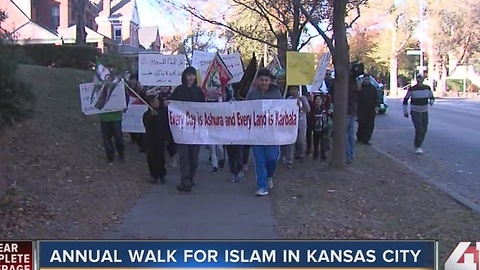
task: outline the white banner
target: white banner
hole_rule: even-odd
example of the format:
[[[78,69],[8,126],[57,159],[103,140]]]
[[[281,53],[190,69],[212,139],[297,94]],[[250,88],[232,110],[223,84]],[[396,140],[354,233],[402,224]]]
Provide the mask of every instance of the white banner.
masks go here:
[[[82,112],[86,115],[91,115],[124,110],[126,107],[126,96],[124,84],[121,81],[117,84],[100,84],[96,85],[93,83],[87,83],[79,85],[81,103]]]
[[[168,107],[169,113],[169,122],[175,142],[180,144],[221,145],[285,145],[295,143],[298,131],[298,107],[295,100],[253,100],[251,101],[202,103],[192,102],[171,101]]]
[[[325,76],[328,66],[330,62],[331,55],[329,51],[320,57],[313,83],[311,86],[311,91],[316,92],[320,90],[324,90],[321,88],[324,83]]]
[[[143,115],[147,109],[148,109],[146,105],[134,104],[130,104],[127,110],[123,115],[122,127],[122,131],[126,133],[145,133],[145,128],[143,124]]]
[[[234,76],[228,83],[235,83],[240,81],[244,74],[243,67],[241,59],[241,55],[238,53],[234,53],[230,54],[222,54],[220,55],[225,64],[230,72]],[[193,53],[192,64],[193,67],[199,70],[202,81],[205,78],[207,70],[210,64],[213,60],[215,56],[215,53],[200,51],[195,50]]]
[[[140,83],[145,86],[175,86],[181,84],[181,75],[185,67],[185,63],[186,59],[185,55],[173,55],[151,54],[140,54],[139,57],[139,67],[138,65],[139,79]]]

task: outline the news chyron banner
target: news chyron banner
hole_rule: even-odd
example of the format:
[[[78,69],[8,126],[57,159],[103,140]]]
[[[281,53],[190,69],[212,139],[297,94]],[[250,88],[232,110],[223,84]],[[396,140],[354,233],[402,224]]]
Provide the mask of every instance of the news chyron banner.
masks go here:
[[[370,269],[385,270],[389,269],[430,270],[437,269],[437,243],[433,241],[58,241],[20,242],[0,242],[0,270],[76,270],[133,269],[141,270],[158,268],[165,269],[187,269],[192,268],[215,269],[239,269],[243,268],[258,269],[327,269],[331,270],[340,269]]]

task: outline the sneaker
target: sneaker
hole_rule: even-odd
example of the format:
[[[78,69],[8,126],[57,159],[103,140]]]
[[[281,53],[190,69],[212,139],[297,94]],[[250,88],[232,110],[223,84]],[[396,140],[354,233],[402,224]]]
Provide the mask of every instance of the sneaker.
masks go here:
[[[416,154],[418,155],[423,154],[423,149],[421,148],[416,148]]]
[[[269,194],[268,192],[269,191],[264,189],[260,189],[256,191],[255,195],[258,196],[265,196]]]
[[[177,185],[177,189],[178,191],[187,192],[191,192],[192,190],[192,188],[187,187],[180,185],[178,187]]]
[[[217,175],[219,173],[219,169],[216,167],[214,167],[211,172],[212,174]]]
[[[166,178],[165,177],[161,177],[158,179],[159,183],[163,183],[162,184],[166,182]]]
[[[114,158],[112,157],[107,157],[107,163],[111,165],[114,163]]]
[[[238,178],[238,176],[234,174],[231,174],[230,178],[230,182],[232,183],[236,183]]]
[[[176,166],[177,168],[177,162],[175,158],[172,158],[171,165],[171,167],[175,168]]]
[[[154,184],[158,183],[158,179],[156,178],[152,178],[150,181],[150,183]]]
[[[243,182],[244,178],[244,171],[243,173],[242,171],[238,173],[237,177],[237,181],[239,182]]]
[[[268,189],[272,189],[274,187],[273,178],[269,177],[271,178],[268,178],[267,183]]]
[[[286,163],[286,167],[289,169],[292,169],[293,168],[293,164],[289,163]]]
[[[225,164],[225,160],[220,160],[219,163],[219,168],[222,169],[224,168]]]

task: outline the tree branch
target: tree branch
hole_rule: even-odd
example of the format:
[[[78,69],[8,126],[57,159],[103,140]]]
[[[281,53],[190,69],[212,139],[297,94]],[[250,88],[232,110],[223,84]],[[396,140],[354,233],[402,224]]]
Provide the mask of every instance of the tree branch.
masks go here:
[[[347,24],[347,28],[351,28],[354,23],[361,17],[361,13],[360,6],[357,6],[356,9],[357,14],[355,18],[349,23]]]
[[[228,23],[219,22],[219,21],[205,17],[204,15],[197,13],[195,8],[194,7],[186,6],[182,4],[178,6],[183,10],[186,11],[193,16],[200,20],[208,23],[214,25],[225,28],[231,31],[232,32],[251,40],[259,42],[265,44],[272,47],[279,48],[279,45],[273,43],[261,38],[253,36],[240,30]],[[174,5],[176,4],[171,3]]]
[[[310,23],[317,31],[320,36],[322,36],[330,51],[333,55],[333,53],[335,49],[332,38],[328,37],[326,33],[318,26],[318,19],[313,18],[313,16],[300,4],[300,0],[294,0],[292,1],[297,2],[297,4],[300,8],[300,10]]]

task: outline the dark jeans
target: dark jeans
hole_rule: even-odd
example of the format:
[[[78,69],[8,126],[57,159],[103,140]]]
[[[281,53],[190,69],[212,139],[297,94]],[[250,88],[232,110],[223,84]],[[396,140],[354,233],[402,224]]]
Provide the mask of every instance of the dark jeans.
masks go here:
[[[165,142],[160,140],[153,145],[149,145],[146,147],[147,153],[147,161],[151,177],[154,179],[157,179],[165,177],[167,173],[165,166]]]
[[[312,128],[310,123],[307,124],[306,139],[306,152],[307,154],[311,153],[312,145],[312,141],[313,137],[314,129]]]
[[[251,147],[252,146],[246,145],[242,147],[243,151],[242,155],[243,161],[243,165],[248,165],[248,163],[250,152]]]
[[[411,111],[411,118],[415,128],[415,132],[414,147],[416,148],[420,148],[424,142],[425,136],[427,132],[428,126],[429,121],[428,112],[421,112]]]
[[[145,134],[143,133],[130,133],[131,140],[136,144],[137,144],[141,152],[145,152],[146,148],[145,144],[144,139]]]
[[[122,129],[122,121],[101,121],[100,123],[103,142],[106,153],[108,159],[113,159],[116,148],[116,150],[120,156],[124,156],[124,143]],[[112,140],[113,137],[114,143]],[[114,147],[115,144],[115,149]]]
[[[328,135],[329,134],[328,129],[326,130],[313,132],[313,156],[314,158],[318,158],[319,154],[319,147],[320,149],[320,157],[323,159],[327,158],[326,157],[326,153],[328,150],[328,142],[329,144]]]
[[[201,145],[194,145],[178,144],[177,149],[179,156],[179,164],[181,177],[181,181],[180,185],[185,188],[191,188],[193,185],[193,179],[195,175],[198,164],[198,159]]]
[[[365,111],[363,112],[359,111],[358,116],[358,123],[357,136],[357,140],[364,143],[369,143],[371,139],[374,129],[376,112],[374,111]]]
[[[230,171],[232,174],[237,175],[242,171],[242,166],[244,165],[243,154],[243,147],[239,145],[230,145],[226,146],[227,156],[228,154],[228,160]]]
[[[173,136],[171,132],[169,132],[169,139],[168,139],[166,148],[169,155],[171,157],[175,156],[175,155],[177,152],[177,146],[173,138]]]

